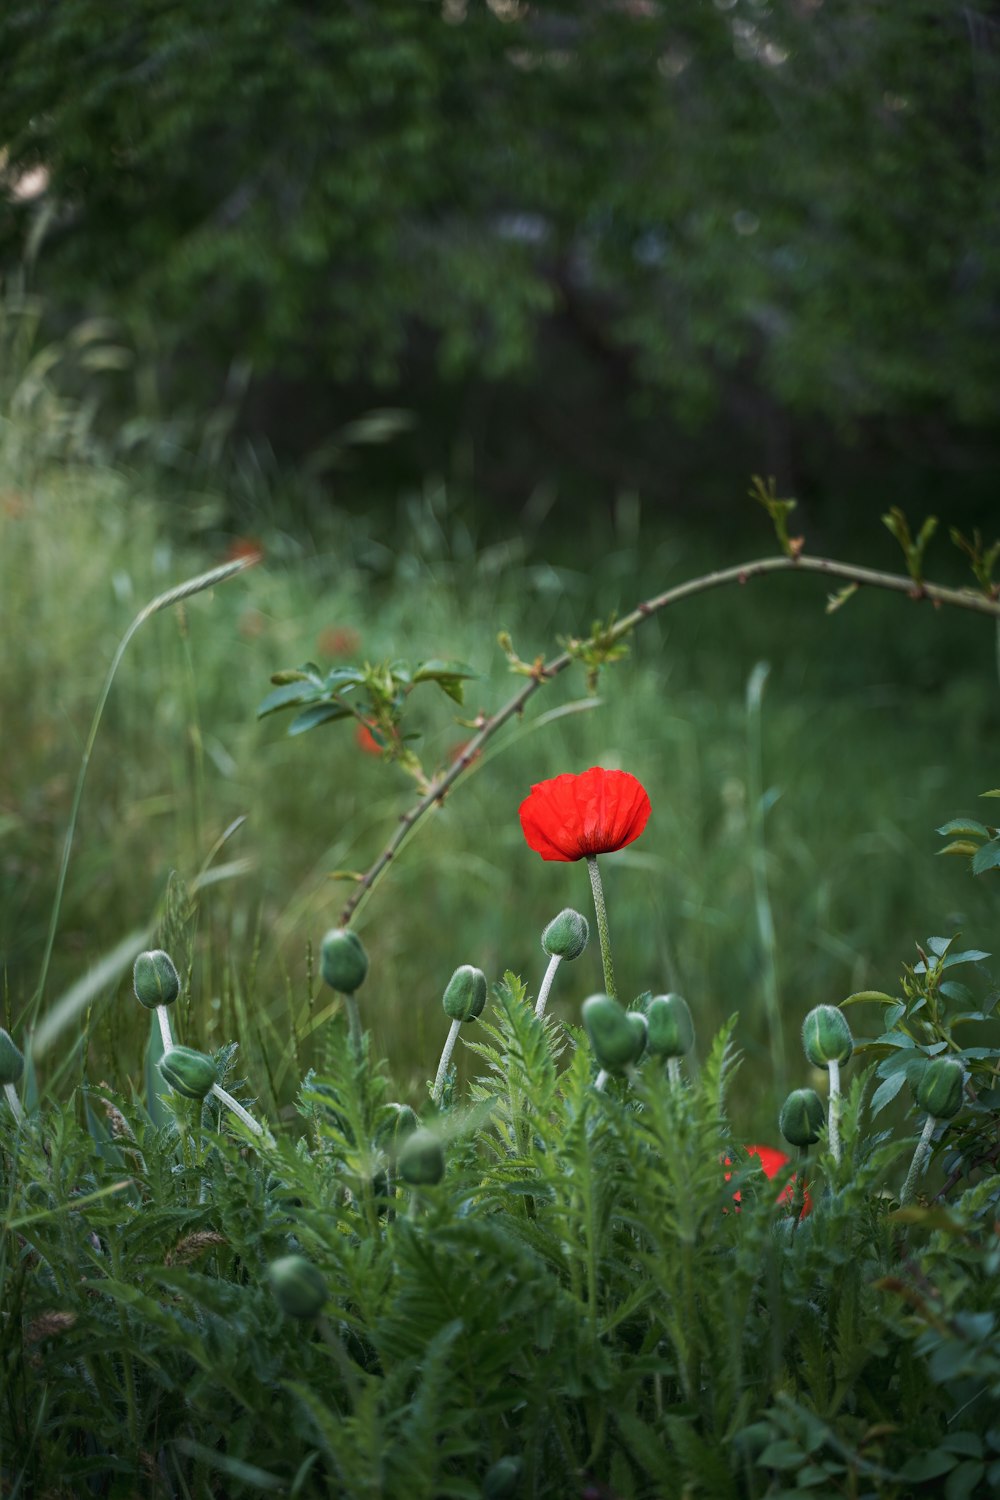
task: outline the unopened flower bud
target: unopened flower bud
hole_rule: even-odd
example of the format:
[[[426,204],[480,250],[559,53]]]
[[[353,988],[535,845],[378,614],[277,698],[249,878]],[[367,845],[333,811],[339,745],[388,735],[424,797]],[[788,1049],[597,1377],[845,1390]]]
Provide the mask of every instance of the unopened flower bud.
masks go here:
[[[374,1140],[376,1147],[391,1154],[397,1150],[402,1142],[418,1128],[418,1118],[409,1105],[392,1102],[384,1106],[384,1115],[376,1128]]]
[[[692,1016],[686,1001],[678,994],[672,993],[655,997],[649,1001],[646,1012],[649,1033],[648,1046],[651,1053],[657,1056],[668,1058],[685,1056],[694,1046],[694,1030]]]
[[[136,959],[133,974],[134,992],[140,1003],[148,1009],[155,1009],[160,1006],[168,1006],[175,1002],[180,992],[180,981],[176,967],[168,954],[161,949],[141,953]]]
[[[514,1455],[505,1455],[495,1462],[487,1472],[483,1486],[483,1500],[512,1500],[516,1494],[523,1467],[522,1460]]]
[[[203,1100],[218,1081],[217,1067],[210,1057],[189,1047],[175,1046],[163,1055],[158,1064],[161,1074],[172,1089],[183,1097],[194,1100]]]
[[[457,968],[448,983],[443,996],[443,1005],[445,1012],[451,1020],[462,1022],[474,1020],[482,1014],[487,998],[487,983],[485,974],[479,969],[467,964]]]
[[[23,1073],[24,1063],[23,1055],[8,1032],[0,1027],[0,1085],[14,1085],[19,1081]]]
[[[810,1088],[801,1088],[791,1092],[781,1108],[779,1119],[779,1127],[786,1140],[799,1147],[808,1147],[817,1141],[826,1119],[825,1107],[816,1091]]]
[[[963,1098],[964,1070],[961,1061],[951,1057],[938,1057],[931,1060],[921,1074],[916,1086],[916,1099],[918,1106],[934,1118],[944,1120],[953,1118],[962,1106]]]
[[[281,1310],[288,1316],[300,1319],[310,1319],[318,1315],[328,1298],[328,1291],[322,1274],[317,1267],[303,1256],[292,1254],[272,1262],[268,1268],[268,1275],[272,1291]]]
[[[409,1135],[400,1148],[398,1160],[398,1168],[401,1178],[411,1186],[424,1186],[437,1184],[444,1175],[445,1163],[443,1148],[438,1137],[428,1130],[422,1128]]]
[[[848,1023],[842,1012],[835,1006],[824,1004],[816,1007],[808,1013],[803,1024],[802,1041],[807,1061],[819,1067],[827,1067],[832,1062],[845,1065],[853,1053],[853,1039]]]
[[[329,931],[324,937],[321,950],[321,970],[323,978],[334,990],[344,994],[352,994],[362,985],[368,970],[368,958],[360,939],[352,929],[337,928]]]
[[[646,1037],[645,1018],[638,1012],[627,1012],[615,1001],[605,994],[597,994],[588,998],[582,1006],[582,1019],[598,1064],[609,1073],[622,1073],[635,1062],[645,1047]]]
[[[570,908],[565,908],[544,929],[541,940],[544,951],[551,956],[556,956],[565,960],[573,960],[583,952],[589,942],[589,926],[586,918],[580,913]]]

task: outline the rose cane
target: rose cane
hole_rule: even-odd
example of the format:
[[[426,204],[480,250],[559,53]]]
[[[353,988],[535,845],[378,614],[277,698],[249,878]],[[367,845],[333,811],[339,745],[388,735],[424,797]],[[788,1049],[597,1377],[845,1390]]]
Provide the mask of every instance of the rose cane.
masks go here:
[[[839,1130],[840,1100],[840,1067],[850,1059],[853,1051],[853,1038],[846,1019],[837,1007],[825,1004],[816,1007],[808,1013],[803,1024],[802,1041],[807,1060],[815,1066],[828,1068],[829,1077],[829,1141],[834,1160],[839,1164],[841,1160],[841,1146]]]
[[[541,939],[542,948],[549,956],[549,961],[536,1002],[535,1013],[538,1018],[543,1017],[555,975],[560,963],[564,960],[572,961],[584,951],[589,940],[589,926],[585,917],[571,908],[565,908],[544,929]]]
[[[527,844],[546,861],[573,862],[586,858],[591,883],[601,949],[606,993],[613,1000],[617,998],[603,888],[596,856],[619,850],[640,836],[650,815],[650,799],[639,781],[629,773],[593,767],[580,774],[566,773],[536,784],[518,809],[522,828]]]

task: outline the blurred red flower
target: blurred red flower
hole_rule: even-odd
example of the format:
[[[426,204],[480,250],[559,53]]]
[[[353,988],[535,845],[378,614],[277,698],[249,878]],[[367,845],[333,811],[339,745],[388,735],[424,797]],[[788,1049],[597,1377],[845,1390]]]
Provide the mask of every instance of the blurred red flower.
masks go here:
[[[593,767],[580,774],[566,773],[534,785],[519,810],[521,826],[528,845],[545,860],[569,862],[620,849],[635,840],[643,831],[651,811],[649,797],[639,781],[630,773]]]
[[[783,1151],[764,1145],[752,1144],[745,1147],[747,1153],[758,1157],[762,1169],[768,1179],[773,1179],[789,1165],[790,1159]],[[794,1176],[778,1197],[777,1202],[792,1202],[796,1183]],[[803,1205],[800,1217],[804,1218],[812,1209],[812,1201],[807,1184],[803,1186]],[[738,1204],[742,1195],[737,1190],[732,1196]],[[730,1158],[726,1157],[723,1164],[727,1166],[732,1165]],[[731,1173],[727,1172],[723,1175],[726,1181],[730,1181]]]
[[[319,652],[336,658],[349,658],[355,655],[361,645],[361,637],[357,630],[349,626],[330,626],[323,629],[318,635],[316,644]]]
[[[240,536],[232,540],[227,549],[225,557],[226,562],[240,561],[245,559],[253,563],[259,562],[264,556],[264,546],[257,538]]]
[[[384,747],[375,737],[367,723],[359,722],[355,730],[355,740],[360,749],[367,754],[382,756]]]

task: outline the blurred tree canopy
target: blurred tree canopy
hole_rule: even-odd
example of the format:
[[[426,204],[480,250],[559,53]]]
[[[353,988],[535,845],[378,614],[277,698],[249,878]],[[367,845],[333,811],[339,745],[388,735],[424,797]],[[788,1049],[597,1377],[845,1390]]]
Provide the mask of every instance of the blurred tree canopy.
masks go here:
[[[214,8],[194,0],[8,0],[0,15],[0,133],[8,198],[0,219],[0,265],[15,267],[29,245],[37,287],[66,308],[110,312],[219,374],[234,357],[292,377],[377,384],[424,367],[449,377],[531,375],[546,322],[567,321],[587,348],[694,418],[710,413],[729,382],[748,382],[791,411],[850,421],[874,413],[942,412],[948,420],[985,426],[995,415],[1000,359],[1000,16],[993,0],[970,6],[939,0],[412,0],[250,0]]]

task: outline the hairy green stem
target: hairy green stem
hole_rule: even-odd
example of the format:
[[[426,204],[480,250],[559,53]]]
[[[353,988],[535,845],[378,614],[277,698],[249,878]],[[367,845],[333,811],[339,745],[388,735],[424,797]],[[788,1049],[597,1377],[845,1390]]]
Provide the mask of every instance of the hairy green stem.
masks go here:
[[[456,1019],[452,1021],[442,1051],[432,1091],[432,1098],[434,1103],[439,1105],[442,1099],[445,1081],[449,1064],[460,1029],[462,1022]]]
[[[682,1078],[681,1073],[680,1058],[676,1057],[670,1057],[667,1061],[667,1067],[669,1080],[672,1088],[677,1089],[681,1086]]]
[[[23,1122],[25,1117],[24,1112],[14,1085],[10,1083],[4,1084],[4,1089],[8,1102],[16,1120],[20,1126]]]
[[[550,958],[538,995],[535,1008],[535,1015],[539,1018],[544,1016],[549,995],[551,990],[555,975],[561,961],[561,955],[553,954]]]
[[[363,1049],[363,1035],[358,1004],[353,994],[345,993],[343,997],[348,1018],[350,1043],[352,1051],[356,1060],[360,1060]]]
[[[900,1207],[906,1206],[913,1198],[918,1181],[924,1169],[931,1147],[931,1141],[937,1121],[934,1116],[928,1114],[900,1196]]]
[[[160,1005],[155,1008],[161,1034],[164,1056],[175,1048],[168,1013],[166,1006]]]
[[[264,1137],[264,1129],[230,1093],[219,1085],[215,1083],[210,1091],[244,1123],[250,1131],[259,1137]]]
[[[611,999],[616,1000],[617,996],[611,951],[606,909],[602,883],[596,855],[587,856],[587,864],[592,890],[598,929],[606,992]]]
[[[832,1060],[828,1062],[829,1085],[828,1114],[828,1133],[830,1146],[835,1161],[839,1166],[842,1156],[842,1151],[840,1135],[840,1115],[841,1101],[840,1078],[840,1066],[838,1061]]]

